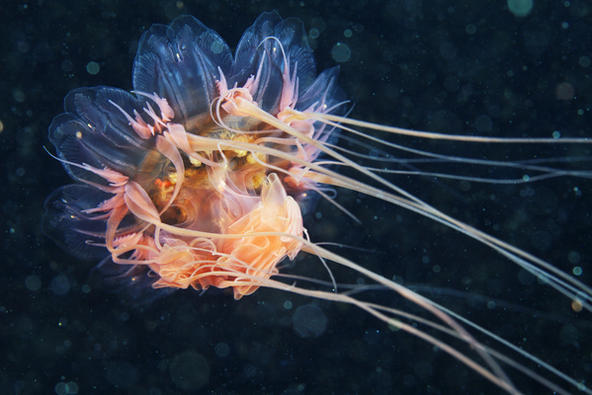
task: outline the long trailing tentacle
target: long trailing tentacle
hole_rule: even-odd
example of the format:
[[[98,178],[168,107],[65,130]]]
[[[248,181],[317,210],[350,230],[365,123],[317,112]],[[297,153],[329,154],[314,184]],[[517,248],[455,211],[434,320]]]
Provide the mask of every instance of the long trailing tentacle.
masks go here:
[[[298,113],[298,116],[302,116],[308,119],[314,119],[320,121],[329,121],[341,124],[346,124],[393,134],[429,139],[446,140],[481,143],[524,144],[555,144],[559,143],[568,144],[588,144],[592,143],[592,138],[507,138],[454,134],[420,131],[378,124],[330,114],[322,113],[309,113]]]
[[[380,189],[368,185],[340,174],[311,162],[306,161],[291,154],[268,147],[236,141],[230,142],[221,142],[215,139],[191,135],[189,139],[199,145],[210,144],[223,145],[231,148],[248,150],[254,152],[259,152],[286,159],[310,168],[319,173],[308,172],[307,177],[314,181],[354,190],[400,206],[437,221],[486,244],[493,248],[528,271],[547,280],[549,284],[563,294],[573,300],[582,300],[583,307],[588,310],[592,310],[592,289],[583,283],[561,271],[549,263],[503,241],[481,231],[447,215],[366,169],[349,160],[345,163],[365,174],[371,174],[372,179],[380,179],[382,184],[386,185],[403,196],[397,196]],[[274,122],[274,127],[283,128],[282,123]],[[333,151],[325,148],[326,152],[333,157]],[[337,154],[337,159],[344,158]],[[291,130],[286,124],[286,129]]]

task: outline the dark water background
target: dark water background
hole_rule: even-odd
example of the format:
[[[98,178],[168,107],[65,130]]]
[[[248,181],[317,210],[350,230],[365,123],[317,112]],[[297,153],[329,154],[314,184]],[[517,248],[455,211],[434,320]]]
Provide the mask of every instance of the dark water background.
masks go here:
[[[93,263],[72,258],[41,233],[42,202],[53,189],[70,182],[59,164],[43,151],[51,118],[62,111],[62,99],[71,88],[106,84],[131,90],[131,66],[138,38],[152,23],[167,23],[178,14],[193,14],[235,46],[243,30],[264,10],[277,9],[281,15],[301,17],[310,35],[320,69],[332,66],[350,48],[350,60],[342,62],[341,85],[356,104],[352,117],[417,129],[498,135],[549,137],[556,130],[573,137],[590,136],[592,96],[592,7],[588,1],[536,1],[528,17],[514,17],[504,1],[288,1],[279,6],[270,1],[235,2],[115,1],[2,2],[1,44],[0,167],[2,171],[2,285],[0,293],[0,393],[8,393],[257,393],[498,393],[496,388],[442,352],[401,332],[395,332],[357,309],[264,289],[238,302],[224,292],[181,292],[138,309],[121,300],[122,296],[88,280]],[[372,252],[340,251],[346,256],[382,274],[422,288],[427,295],[467,316],[581,380],[592,377],[591,314],[571,312],[570,302],[490,250],[418,216],[353,193],[342,192],[338,199],[364,222],[358,226],[323,201],[306,223],[314,240],[333,241],[369,248]],[[570,273],[575,266],[583,267],[582,280],[591,284],[590,183],[574,177],[506,187],[409,177],[391,177],[393,181],[453,215],[548,260]],[[430,150],[499,159],[591,155],[589,147],[498,147],[396,140]],[[315,259],[298,259],[295,272],[325,279],[326,274]],[[370,298],[414,312],[418,311],[391,294],[378,292]],[[541,388],[513,373],[517,385],[529,394]],[[336,270],[343,282],[359,280]]]

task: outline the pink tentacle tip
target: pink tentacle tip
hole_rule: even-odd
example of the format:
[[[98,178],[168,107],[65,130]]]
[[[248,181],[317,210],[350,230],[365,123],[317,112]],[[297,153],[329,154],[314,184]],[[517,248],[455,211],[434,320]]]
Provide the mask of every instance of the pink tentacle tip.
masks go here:
[[[232,88],[228,88],[228,84],[224,74],[220,67],[218,67],[219,75],[219,80],[216,81],[216,86],[220,96],[220,107],[229,114],[239,116],[245,116],[250,115],[241,111],[241,102],[244,101],[255,104],[252,94],[256,88],[257,80],[254,76],[250,76],[242,87],[238,87],[236,83]]]
[[[131,91],[138,95],[146,97],[152,100],[159,108],[161,115],[158,120],[166,123],[174,119],[175,115],[174,111],[168,103],[167,99],[159,96],[155,91],[151,94],[139,91]],[[153,111],[148,103],[148,107]]]
[[[126,176],[114,170],[108,168],[100,169],[91,166],[87,164],[82,164],[82,168],[95,174],[101,177],[110,183],[111,186],[115,187],[119,187],[124,186],[128,182],[129,178]]]

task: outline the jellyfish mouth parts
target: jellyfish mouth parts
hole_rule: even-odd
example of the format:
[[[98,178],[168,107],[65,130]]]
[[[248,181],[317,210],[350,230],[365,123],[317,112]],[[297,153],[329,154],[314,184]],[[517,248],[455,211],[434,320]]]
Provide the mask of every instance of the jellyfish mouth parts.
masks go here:
[[[305,229],[299,204],[285,189],[295,194],[306,192],[302,166],[289,160],[296,150],[304,162],[308,155],[298,140],[252,116],[272,116],[266,112],[257,113],[258,107],[244,88],[227,89],[221,86],[219,96],[212,101],[212,117],[199,124],[192,120],[193,133],[187,131],[183,124],[171,122],[175,115],[166,100],[155,94],[138,93],[156,103],[159,113],[147,102],[144,112],[153,122],[145,121],[138,111],[129,114],[113,100],[108,100],[125,118],[139,139],[151,141],[153,146],[136,168],[135,174],[128,176],[109,167],[98,168],[85,163],[76,163],[60,158],[67,167],[80,169],[104,180],[104,185],[82,178],[87,185],[112,194],[110,198],[100,202],[94,207],[80,208],[78,214],[70,214],[70,220],[97,221],[105,223],[105,234],[90,233],[78,228],[79,232],[104,239],[104,243],[88,242],[96,246],[104,245],[114,263],[122,265],[143,266],[156,277],[151,287],[192,288],[205,291],[210,286],[221,288],[232,287],[236,299],[254,292],[262,281],[278,273],[277,264],[287,257],[293,260],[303,247]],[[281,156],[272,159],[256,148],[266,143],[270,152],[277,151]],[[124,221],[133,225],[122,226]]]
[[[220,77],[216,84],[219,95],[211,101],[209,117],[198,116],[186,123],[193,128],[189,132],[184,124],[171,122],[176,116],[166,100],[155,94],[136,92],[157,104],[158,114],[148,102],[143,110],[154,123],[145,122],[136,110],[132,116],[114,101],[109,101],[127,120],[140,139],[152,139],[163,164],[155,167],[166,169],[161,176],[139,181],[108,168],[98,169],[83,165],[90,171],[108,181],[115,196],[97,207],[84,210],[85,215],[101,212],[97,219],[108,217],[104,243],[114,263],[146,266],[158,279],[151,285],[155,288],[167,287],[205,290],[211,286],[222,288],[232,287],[235,299],[253,293],[265,280],[278,273],[276,266],[285,258],[294,259],[303,247],[305,230],[299,205],[291,195],[301,196],[315,187],[313,181],[306,181],[306,167],[318,153],[316,147],[306,145],[299,136],[314,144],[315,122],[293,108],[297,100],[294,93],[298,79],[285,77],[276,116],[265,111],[252,99],[261,75],[250,76],[242,87],[228,88],[224,74],[220,69]],[[140,221],[133,230],[120,230],[119,223],[127,214]],[[138,167],[137,174],[153,173],[154,162],[150,160]]]
[[[334,144],[338,129],[394,148],[399,146],[358,132],[357,127],[422,138],[498,143],[555,143],[559,141],[471,137],[405,130],[346,118],[347,102],[336,84],[337,68],[326,70],[317,75],[310,48],[306,44],[301,23],[290,19],[283,20],[275,13],[264,13],[244,34],[233,57],[221,37],[192,17],[180,17],[167,26],[155,25],[142,36],[134,65],[134,94],[110,87],[82,88],[70,92],[65,100],[65,113],[54,118],[48,134],[67,173],[79,183],[60,188],[46,201],[45,227],[49,234],[75,254],[88,258],[108,257],[117,266],[130,268],[119,278],[132,284],[138,281],[137,272],[144,272],[152,288],[231,288],[236,300],[263,286],[351,304],[442,349],[506,391],[518,392],[498,364],[502,360],[557,392],[562,390],[542,377],[476,341],[457,321],[470,326],[477,332],[493,337],[485,330],[408,289],[311,242],[304,227],[302,210],[310,193],[319,194],[356,221],[355,216],[329,197],[327,190],[334,187],[356,191],[425,216],[481,242],[528,271],[540,277],[564,295],[581,302],[581,308],[591,310],[592,290],[544,261],[449,216],[381,177],[376,170],[359,165]],[[304,289],[276,280],[280,261],[294,258],[302,251],[356,271],[433,314],[441,324],[353,298],[350,294]],[[399,320],[403,316],[465,341],[483,362],[478,363],[441,341]],[[563,175],[590,177],[589,172],[568,172],[547,166],[474,160],[477,165],[513,166],[538,172],[541,179]],[[346,167],[369,180],[367,184],[333,169]],[[501,343],[535,363],[543,362],[508,343]],[[575,386],[576,381],[543,364],[544,368]],[[559,143],[589,144],[587,139],[565,139]],[[444,159],[416,149],[418,154],[439,160]],[[471,160],[445,157],[460,163]],[[337,285],[329,270],[334,290]]]

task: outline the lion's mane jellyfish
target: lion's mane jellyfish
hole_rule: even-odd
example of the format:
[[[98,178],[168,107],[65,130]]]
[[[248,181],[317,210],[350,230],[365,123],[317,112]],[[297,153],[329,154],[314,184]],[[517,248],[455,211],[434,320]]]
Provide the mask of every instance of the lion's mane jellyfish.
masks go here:
[[[45,230],[76,256],[103,260],[103,264],[122,268],[119,278],[131,284],[148,282],[153,288],[186,289],[231,288],[236,300],[263,286],[329,300],[353,304],[385,322],[439,347],[506,391],[517,392],[501,365],[513,367],[553,390],[562,390],[549,380],[499,352],[478,342],[466,328],[483,336],[494,335],[428,299],[309,240],[302,214],[315,195],[327,199],[350,217],[356,218],[326,192],[331,188],[343,188],[366,194],[425,216],[478,240],[590,310],[591,289],[540,259],[445,214],[383,178],[377,170],[355,163],[356,153],[337,146],[337,132],[349,134],[349,139],[369,139],[389,149],[406,149],[356,129],[360,128],[425,138],[487,143],[585,144],[590,141],[579,139],[501,139],[412,131],[354,120],[344,117],[352,107],[336,84],[338,68],[332,68],[318,73],[300,21],[265,12],[244,33],[233,55],[222,37],[191,16],[181,16],[168,25],[154,25],[141,37],[134,63],[132,93],[111,87],[79,88],[67,94],[64,113],[52,120],[48,136],[68,174],[77,182],[57,189],[46,201]],[[325,264],[340,264],[365,276],[432,314],[433,321],[360,299],[349,292],[341,292],[334,279],[325,291],[281,281],[278,264],[287,258],[292,260],[300,253],[314,254]],[[473,352],[465,354],[404,320],[414,321],[468,343]],[[513,345],[494,337],[513,352],[542,365],[548,372],[576,386],[577,382]],[[542,178],[568,174],[544,165],[510,163],[506,165],[530,169]],[[425,151],[406,150],[411,153],[434,160],[472,161],[468,159],[435,156]],[[343,174],[343,168],[356,173],[367,182]]]
[[[210,286],[233,288],[237,299],[258,289],[254,278],[267,278],[277,272],[276,265],[286,257],[293,259],[301,249],[304,230],[301,211],[295,199],[301,200],[311,188],[300,176],[303,165],[290,159],[293,155],[303,161],[313,161],[319,153],[318,149],[258,119],[241,114],[241,101],[260,104],[259,108],[280,120],[288,118],[291,109],[327,112],[335,109],[341,99],[335,84],[337,69],[330,69],[317,77],[311,50],[304,44],[302,26],[294,20],[282,20],[274,13],[264,15],[245,33],[234,56],[221,38],[192,17],[180,17],[169,26],[154,26],[142,37],[134,66],[134,94],[108,87],[84,88],[73,91],[65,99],[65,113],[56,118],[50,126],[50,137],[68,173],[80,183],[63,187],[48,201],[48,208],[59,212],[48,217],[51,232],[77,253],[84,253],[87,248],[105,247],[114,263],[143,267],[157,276],[152,287],[165,287],[206,289]],[[321,142],[330,138],[333,127],[315,127],[313,120],[301,121],[286,122],[309,138]],[[254,151],[247,145],[265,146],[270,153]],[[285,155],[273,156],[276,151]]]

